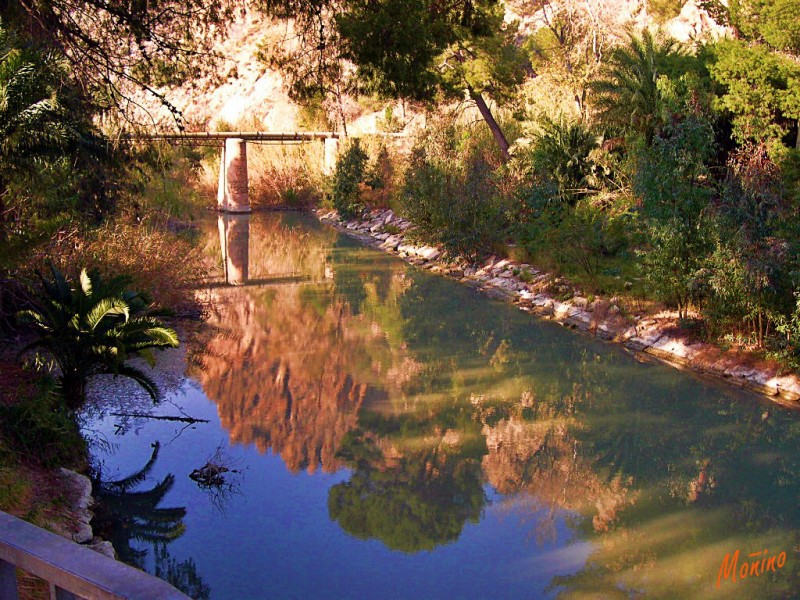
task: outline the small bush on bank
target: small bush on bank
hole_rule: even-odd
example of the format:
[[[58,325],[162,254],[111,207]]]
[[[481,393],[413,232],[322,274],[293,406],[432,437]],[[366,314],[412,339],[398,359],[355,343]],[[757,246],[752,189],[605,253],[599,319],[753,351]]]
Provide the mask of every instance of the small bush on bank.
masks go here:
[[[574,207],[560,203],[535,203],[539,194],[531,194],[528,215],[517,227],[517,237],[529,255],[554,265],[559,271],[571,272],[574,268],[581,271],[590,285],[598,291],[603,287],[600,282],[603,269],[609,258],[621,254],[629,248],[630,240],[627,230],[635,218],[622,201],[613,206],[604,206],[591,197],[580,200]]]
[[[361,198],[361,187],[365,182],[369,157],[357,139],[350,142],[338,158],[335,171],[332,177],[329,196],[334,207],[343,219],[352,219],[360,217],[366,207]]]
[[[66,407],[62,399],[55,393],[53,382],[49,377],[39,380],[39,389],[30,398],[7,405],[0,404],[0,432],[9,444],[29,460],[45,467],[74,466],[85,460],[86,444],[73,417]]]
[[[501,191],[499,174],[486,140],[471,136],[471,128],[457,128],[451,124],[434,128],[417,143],[409,160],[401,193],[401,212],[415,224],[414,235],[422,241],[441,245],[452,254],[477,259],[483,254],[494,251],[503,243],[508,232],[509,212],[506,199]]]
[[[571,122],[563,120],[555,121],[545,118],[541,124],[541,131],[535,138],[531,152],[527,159],[536,178],[551,181],[555,184],[555,192],[559,200],[574,205],[577,200],[602,188],[603,180],[610,175],[609,170],[595,160],[594,152],[599,149],[602,138],[594,133],[586,124],[580,121]]]
[[[619,157],[601,146],[602,138],[583,122],[542,117],[529,145],[518,148],[510,166],[510,172],[515,173],[517,183],[515,191],[519,208],[513,228],[515,238],[530,259],[540,266],[565,274],[596,291],[615,289],[613,278],[604,275],[616,257],[627,253],[634,242],[629,230],[635,217],[629,195],[619,192],[618,180],[623,178]]]

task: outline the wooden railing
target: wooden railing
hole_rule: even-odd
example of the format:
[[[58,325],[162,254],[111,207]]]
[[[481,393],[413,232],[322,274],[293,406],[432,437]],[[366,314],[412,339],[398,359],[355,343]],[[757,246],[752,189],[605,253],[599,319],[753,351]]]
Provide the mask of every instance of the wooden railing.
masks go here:
[[[188,597],[164,581],[0,511],[0,600],[18,600],[16,568],[49,582],[51,600],[71,600],[80,598],[102,600],[136,599],[141,600],[187,600]]]

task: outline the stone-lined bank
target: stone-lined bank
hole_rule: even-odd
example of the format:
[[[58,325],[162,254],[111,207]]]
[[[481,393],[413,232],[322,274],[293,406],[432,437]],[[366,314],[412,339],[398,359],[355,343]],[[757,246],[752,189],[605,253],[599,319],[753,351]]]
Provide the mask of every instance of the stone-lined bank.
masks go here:
[[[589,298],[572,294],[573,290],[551,274],[542,272],[527,264],[491,257],[482,263],[473,264],[461,259],[454,259],[437,247],[416,245],[407,240],[406,232],[413,226],[410,222],[397,216],[390,210],[373,210],[359,221],[342,221],[334,210],[317,209],[316,215],[320,220],[369,245],[397,255],[407,261],[428,270],[457,280],[494,298],[515,304],[522,310],[606,340],[621,343],[632,351],[645,353],[675,366],[692,370],[765,395],[784,405],[800,408],[800,378],[793,374],[781,375],[778,367],[756,360],[745,352],[725,352],[711,344],[689,340],[679,333],[675,313],[641,314],[624,314],[615,298]],[[560,300],[552,296],[554,288],[564,297],[572,295],[570,299]]]
[[[67,491],[67,495],[71,500],[69,510],[72,516],[71,522],[63,524],[53,522],[49,524],[53,531],[65,538],[94,550],[111,558],[117,558],[111,542],[95,537],[91,523],[94,515],[91,509],[95,502],[92,493],[92,483],[88,477],[62,467],[59,471],[62,482]]]

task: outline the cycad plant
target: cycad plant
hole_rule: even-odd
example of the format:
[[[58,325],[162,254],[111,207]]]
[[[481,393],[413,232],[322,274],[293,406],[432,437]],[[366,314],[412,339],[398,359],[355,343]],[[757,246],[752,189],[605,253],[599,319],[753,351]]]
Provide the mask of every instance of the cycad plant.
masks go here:
[[[579,121],[570,122],[563,119],[556,121],[544,119],[541,124],[542,130],[536,138],[532,158],[535,170],[553,179],[558,188],[560,199],[573,205],[583,195],[597,187],[598,182],[596,166],[590,158],[590,154],[601,145],[602,139],[583,123]]]
[[[158,396],[158,387],[142,370],[128,364],[128,359],[136,355],[144,357],[151,365],[154,360],[150,349],[179,346],[175,331],[167,327],[158,319],[146,313],[147,299],[140,294],[124,289],[131,279],[119,276],[104,281],[96,270],[89,272],[82,270],[78,282],[73,285],[55,266],[50,265],[52,279],[39,275],[39,285],[34,287],[34,308],[20,312],[20,317],[30,322],[37,338],[21,351],[37,350],[36,359],[39,364],[45,364],[48,358],[58,367],[60,384],[68,407],[73,410],[80,408],[85,398],[85,386],[90,377],[103,373],[126,376],[140,384],[155,401]]]

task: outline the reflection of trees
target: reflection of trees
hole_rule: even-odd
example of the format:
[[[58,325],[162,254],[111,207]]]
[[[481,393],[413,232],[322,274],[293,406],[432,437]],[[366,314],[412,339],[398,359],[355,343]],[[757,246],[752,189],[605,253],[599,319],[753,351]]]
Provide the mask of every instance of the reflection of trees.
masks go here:
[[[535,416],[527,409],[487,431],[488,456],[483,460],[490,482],[518,490],[513,502],[528,498],[534,512],[541,511],[542,502],[577,513],[569,525],[584,538],[595,541],[595,549],[583,569],[573,575],[554,578],[552,588],[562,597],[628,597],[643,593],[649,597],[710,597],[724,553],[740,548],[745,554],[767,548],[791,550],[798,543],[791,532],[800,526],[800,514],[796,501],[800,487],[797,453],[782,451],[797,438],[792,416],[780,415],[762,420],[763,408],[752,402],[743,406],[733,392],[727,398],[717,390],[700,387],[689,379],[667,378],[668,383],[654,380],[646,393],[631,393],[641,381],[636,375],[617,369],[612,358],[584,363],[584,369],[577,369],[569,403],[540,384],[534,396]],[[788,572],[769,579],[722,589],[720,597],[785,597],[797,584],[797,574]],[[502,482],[492,481],[493,471],[499,466],[506,475]],[[675,401],[693,397],[696,401]]]
[[[778,411],[762,420],[763,406],[651,365],[634,366],[624,354],[577,336],[566,336],[464,289],[394,263],[348,241],[306,237],[304,254],[280,233],[276,258],[264,257],[284,273],[298,271],[290,264],[295,257],[325,274],[327,285],[220,291],[216,336],[208,343],[213,357],[201,378],[233,439],[278,451],[291,469],[352,467],[351,479],[332,488],[329,498],[330,516],[355,537],[380,539],[391,548],[409,551],[428,549],[457,539],[466,521],[478,519],[485,502],[481,486],[485,480],[506,497],[499,503],[527,518],[540,541],[552,540],[561,517],[577,536],[594,542],[595,551],[580,572],[553,580],[553,591],[563,595],[614,595],[697,596],[714,577],[726,550],[789,549],[796,543],[788,532],[798,529],[799,458],[794,450],[800,427]],[[787,574],[768,589],[779,597],[795,583]]]
[[[129,476],[113,481],[102,481],[102,473],[97,473],[93,483],[93,491],[96,501],[95,517],[93,523],[94,530],[111,542],[120,560],[144,570],[148,550],[133,547],[133,542],[144,542],[152,544],[155,564],[154,575],[164,579],[193,598],[206,599],[210,598],[210,589],[202,580],[192,559],[180,562],[170,557],[166,546],[185,532],[184,518],[187,510],[183,507],[163,508],[159,506],[176,481],[171,473],[149,489],[133,491],[146,480],[158,459],[160,444],[156,441],[150,458],[143,468]]]
[[[476,461],[459,459],[440,448],[408,454],[398,458],[386,460],[381,450],[370,441],[352,434],[342,452],[357,466],[350,479],[331,488],[328,501],[330,515],[348,533],[362,539],[377,538],[392,549],[407,552],[431,550],[437,546],[457,540],[466,522],[478,522],[485,502],[479,465]]]
[[[211,596],[211,588],[202,579],[198,573],[196,565],[192,558],[179,562],[170,555],[165,544],[160,544],[155,547],[154,555],[155,563],[153,575],[163,579],[195,600],[208,600]]]
[[[185,529],[183,522],[186,512],[186,508],[158,508],[159,504],[174,485],[175,479],[173,475],[169,474],[149,490],[133,491],[133,489],[143,482],[152,469],[158,457],[160,445],[155,442],[150,460],[141,470],[127,477],[114,481],[103,481],[98,477],[94,483],[94,492],[100,509],[95,516],[97,526],[112,543],[121,560],[141,568],[148,551],[132,548],[132,541],[156,543],[168,543],[182,535]]]
[[[800,462],[793,448],[800,428],[779,412],[762,420],[763,409],[750,399],[681,378],[655,365],[633,368],[621,353],[593,351],[581,337],[558,339],[558,345],[540,329],[528,327],[506,311],[479,306],[467,295],[420,276],[401,300],[405,336],[412,354],[431,376],[416,380],[417,398],[423,398],[433,420],[444,398],[456,397],[475,406],[474,418],[481,423],[487,450],[481,461],[484,478],[506,497],[501,503],[527,520],[541,542],[554,539],[556,517],[568,514],[567,522],[578,535],[596,542],[596,550],[582,570],[570,577],[555,578],[553,589],[565,597],[614,597],[642,593],[657,597],[697,597],[713,583],[724,553],[741,546],[743,553],[781,546],[788,551],[798,544],[789,533],[799,527]],[[758,582],[766,594],[746,585],[736,592],[742,596],[786,596],[797,574],[785,574],[768,585]],[[415,414],[426,413],[418,403]]]

